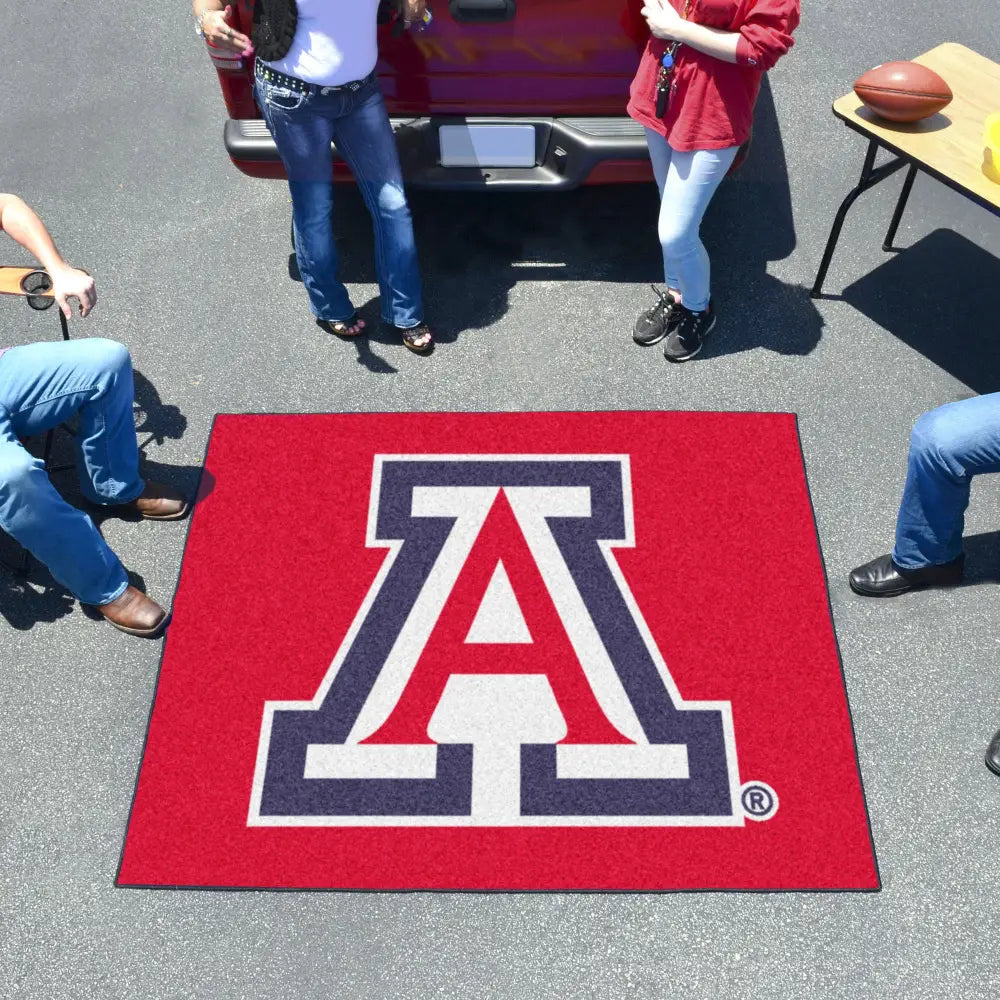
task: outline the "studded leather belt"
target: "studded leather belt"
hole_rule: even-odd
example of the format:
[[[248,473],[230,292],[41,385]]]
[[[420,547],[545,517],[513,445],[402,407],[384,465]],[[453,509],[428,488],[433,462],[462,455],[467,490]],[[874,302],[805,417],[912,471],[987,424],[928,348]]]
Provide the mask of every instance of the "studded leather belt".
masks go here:
[[[363,79],[335,86],[324,86],[313,84],[275,70],[258,60],[255,64],[255,73],[257,77],[275,86],[284,87],[296,92],[305,93],[317,93],[324,94],[345,91],[356,92],[373,80],[375,76],[374,70]]]

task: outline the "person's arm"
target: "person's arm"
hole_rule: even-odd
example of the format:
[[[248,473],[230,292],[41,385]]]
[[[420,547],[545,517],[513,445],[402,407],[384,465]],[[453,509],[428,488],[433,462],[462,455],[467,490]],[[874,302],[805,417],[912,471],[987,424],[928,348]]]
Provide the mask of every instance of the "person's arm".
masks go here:
[[[737,51],[742,35],[738,32],[732,32],[714,28],[683,20],[678,40],[686,45],[723,61],[731,63],[738,63]]]
[[[232,6],[225,4],[220,0],[193,0],[193,13],[208,41],[218,48],[241,54],[245,57],[252,55],[252,42],[248,36],[232,28],[234,14]]]
[[[762,71],[770,70],[793,43],[792,33],[799,22],[799,0],[758,0],[737,32],[712,28],[683,19],[667,0],[648,0],[642,12],[654,36],[669,40],[675,40],[723,61],[753,67]]]
[[[73,314],[68,299],[76,298],[79,303],[81,316],[87,316],[96,304],[97,298],[94,280],[84,271],[71,267],[61,256],[45,226],[33,210],[20,198],[12,194],[0,193],[0,229],[33,254],[52,279],[54,297],[68,320]]]

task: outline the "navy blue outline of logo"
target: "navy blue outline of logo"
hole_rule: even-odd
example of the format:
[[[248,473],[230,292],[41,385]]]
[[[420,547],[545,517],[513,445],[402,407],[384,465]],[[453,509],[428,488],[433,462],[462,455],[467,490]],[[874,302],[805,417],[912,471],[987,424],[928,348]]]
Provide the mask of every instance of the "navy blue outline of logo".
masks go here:
[[[248,819],[249,826],[745,826],[730,701],[684,701],[676,686],[612,553],[615,548],[635,546],[629,455],[472,455],[375,455],[365,545],[390,550],[313,699],[305,701],[270,701],[265,703]],[[452,675],[427,730],[434,743],[408,746],[362,744],[391,714],[500,490],[504,491],[601,709],[631,744],[589,747],[559,744],[560,732],[550,729],[543,739],[503,745],[454,735],[454,723],[438,719],[450,687],[474,675]],[[525,675],[520,689],[516,675],[472,690],[473,698],[484,694],[486,710],[515,694],[533,703],[552,691],[543,675]]]

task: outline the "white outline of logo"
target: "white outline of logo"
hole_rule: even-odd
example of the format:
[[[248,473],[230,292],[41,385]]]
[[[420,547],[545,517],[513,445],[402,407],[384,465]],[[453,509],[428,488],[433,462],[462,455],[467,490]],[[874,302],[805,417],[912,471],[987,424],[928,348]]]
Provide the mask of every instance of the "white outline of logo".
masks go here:
[[[538,454],[465,454],[375,455],[366,534],[366,548],[387,548],[388,553],[312,700],[265,702],[247,823],[250,827],[484,827],[469,816],[367,816],[351,815],[261,816],[260,808],[274,712],[319,710],[405,540],[375,537],[383,466],[390,462],[615,462],[620,463],[626,538],[597,542],[672,703],[678,711],[719,711],[722,717],[732,813],[720,816],[524,816],[507,825],[515,827],[555,827],[746,826],[730,701],[687,701],[682,698],[613,554],[613,549],[635,547],[634,515],[629,455]],[[541,491],[542,487],[461,487],[466,490],[505,491],[590,684],[610,721],[638,744],[649,745],[557,545],[543,518],[523,496],[519,503],[516,492]],[[357,746],[386,719],[421,654],[426,641],[479,534],[493,498],[482,509],[456,511],[456,522],[409,615],[399,638],[344,746]],[[414,515],[420,516],[421,495],[431,499],[435,491],[455,488],[429,486],[414,488]],[[606,663],[598,684],[588,670],[587,663]],[[585,493],[589,508],[589,489],[557,486],[565,492]],[[436,743],[412,748],[436,751]],[[611,712],[606,696],[613,692]]]

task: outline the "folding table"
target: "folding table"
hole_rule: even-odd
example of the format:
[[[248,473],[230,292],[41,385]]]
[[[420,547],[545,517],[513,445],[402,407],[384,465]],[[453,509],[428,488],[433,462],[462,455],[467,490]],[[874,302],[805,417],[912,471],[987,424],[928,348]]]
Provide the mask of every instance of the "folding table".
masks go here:
[[[984,129],[987,116],[1000,110],[1000,65],[957,43],[944,43],[912,60],[937,72],[951,88],[954,100],[939,113],[916,123],[895,123],[877,117],[851,92],[833,103],[833,113],[849,127],[869,140],[859,183],[844,199],[837,213],[811,294],[815,298],[821,297],[823,284],[848,210],[860,195],[903,167],[908,169],[882,248],[890,251],[918,169],[933,177],[996,215],[1000,215],[1000,185],[984,173],[985,152]],[[880,147],[894,154],[894,158],[876,167],[875,160]]]

